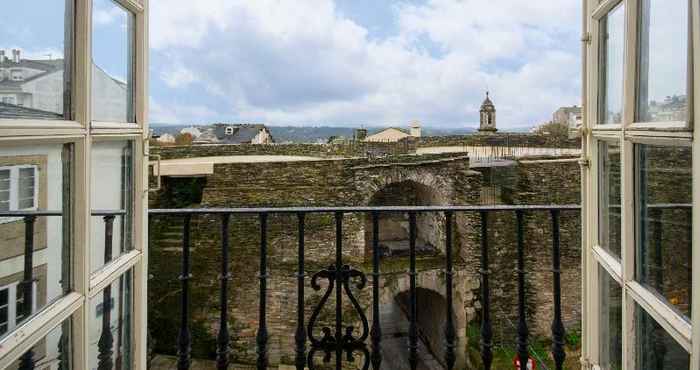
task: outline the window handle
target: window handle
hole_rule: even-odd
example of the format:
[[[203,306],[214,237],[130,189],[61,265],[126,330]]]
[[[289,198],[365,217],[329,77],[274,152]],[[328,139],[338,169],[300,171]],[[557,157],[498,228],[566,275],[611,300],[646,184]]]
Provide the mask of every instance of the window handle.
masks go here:
[[[150,185],[150,181],[149,180],[148,191],[151,192],[156,192],[161,190],[161,177],[160,173],[161,163],[161,155],[157,154],[149,154],[147,155],[149,162],[153,160],[157,161],[153,167],[153,174],[156,179],[156,187],[151,189]]]

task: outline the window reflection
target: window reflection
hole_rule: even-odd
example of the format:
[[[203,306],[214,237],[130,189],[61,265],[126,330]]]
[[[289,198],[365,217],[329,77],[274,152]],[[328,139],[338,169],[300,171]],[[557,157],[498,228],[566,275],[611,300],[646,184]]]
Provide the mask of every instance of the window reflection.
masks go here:
[[[689,317],[691,298],[692,224],[691,220],[692,186],[691,148],[645,145],[637,145],[638,202],[639,216],[637,259],[637,279],[663,297],[683,314]]]
[[[599,240],[600,246],[619,259],[621,255],[621,196],[620,147],[618,142],[600,142],[599,147],[599,156],[600,160],[599,169],[600,173],[599,196]]]
[[[91,242],[92,247],[91,260],[91,270],[95,271],[127,251],[133,249],[132,242],[133,181],[133,146],[131,141],[102,141],[93,143],[92,148],[92,167],[91,195],[93,211],[122,211],[126,214],[119,214],[112,218],[101,216],[92,216]],[[112,227],[112,237],[109,241],[104,238],[108,227]],[[112,248],[107,248],[110,241]]]
[[[635,313],[636,331],[636,347],[637,359],[636,368],[647,370],[669,370],[688,369],[690,356],[688,352],[675,341],[652,317],[648,315],[644,309],[636,305]]]
[[[131,369],[131,339],[132,335],[131,331],[133,299],[132,294],[132,273],[130,269],[99,294],[90,300],[90,351],[90,369]]]
[[[133,98],[134,30],[134,15],[112,0],[93,0],[93,30],[92,53],[93,64],[92,71],[92,120],[97,121],[120,123],[135,122]]]
[[[38,4],[33,1],[3,1],[3,8],[0,14],[0,86],[0,118],[13,119],[68,119],[70,115],[70,60],[66,56],[71,56],[72,5],[73,1],[43,1]]]
[[[46,210],[62,212],[64,216],[43,216],[32,219],[33,237],[29,250],[25,240],[25,229],[27,224],[23,216],[0,217],[0,338],[8,335],[28,318],[58,298],[69,292],[71,287],[70,268],[70,222],[64,221],[70,219],[70,187],[72,176],[72,144],[56,144],[10,145],[3,142],[0,146],[0,211],[19,211]],[[25,258],[31,256],[32,270],[25,269]]]
[[[599,352],[600,350],[600,365],[603,369],[610,370],[618,370],[622,369],[622,288],[608,273],[604,268],[599,267],[600,307],[599,315],[600,329]]]
[[[29,350],[23,354],[20,358],[7,368],[7,370],[18,370],[28,368],[46,370],[53,370],[55,369],[66,370],[74,368],[73,364],[72,347],[71,319],[67,319],[52,330],[42,339]],[[30,360],[34,362],[34,366],[27,366]]]
[[[687,87],[688,83],[688,0],[640,0],[640,16],[638,58],[638,83],[637,122],[647,122],[686,121],[688,117]]]
[[[599,119],[601,124],[618,123],[622,123],[624,57],[625,37],[625,10],[624,3],[621,3],[607,14],[600,22],[600,110]]]

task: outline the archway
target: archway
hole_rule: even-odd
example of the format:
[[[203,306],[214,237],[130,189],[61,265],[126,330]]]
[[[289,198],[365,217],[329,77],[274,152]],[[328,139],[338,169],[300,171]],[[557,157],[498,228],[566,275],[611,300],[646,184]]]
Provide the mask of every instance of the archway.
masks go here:
[[[373,195],[369,202],[369,206],[420,206],[441,205],[445,203],[436,190],[430,187],[411,180],[407,180],[389,184],[382,188]],[[380,213],[379,218],[379,249],[382,257],[405,256],[409,254],[409,215],[405,212],[396,212],[394,213]],[[416,250],[418,255],[427,255],[436,254],[444,250],[444,215],[437,213],[418,213],[416,219]],[[373,232],[371,214],[366,217],[365,230],[366,255],[370,256],[372,252]]]
[[[418,364],[417,370],[441,370],[445,368],[444,357],[444,327],[447,320],[446,315],[446,299],[440,294],[432,290],[420,287],[416,289],[417,311],[418,346],[417,351]],[[380,319],[382,323],[383,339],[382,354],[385,359],[394,359],[381,366],[390,370],[402,370],[410,368],[406,354],[409,331],[410,291],[404,291],[395,295],[391,301],[383,305],[380,312]]]

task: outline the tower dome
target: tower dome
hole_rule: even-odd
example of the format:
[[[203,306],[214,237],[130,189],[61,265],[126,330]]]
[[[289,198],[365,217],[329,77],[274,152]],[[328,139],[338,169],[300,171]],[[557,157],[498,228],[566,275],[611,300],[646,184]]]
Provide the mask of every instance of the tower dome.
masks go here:
[[[486,93],[486,97],[481,106],[480,111],[480,123],[479,132],[497,132],[496,123],[496,111],[495,106],[490,98],[488,90]]]

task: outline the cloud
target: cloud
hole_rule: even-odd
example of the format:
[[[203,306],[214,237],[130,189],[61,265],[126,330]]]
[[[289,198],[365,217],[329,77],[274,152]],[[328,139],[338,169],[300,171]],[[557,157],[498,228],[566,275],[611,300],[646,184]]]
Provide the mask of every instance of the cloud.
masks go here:
[[[151,6],[151,45],[153,52],[154,85],[161,84],[157,98],[165,102],[168,94],[194,94],[210,98],[197,101],[208,108],[202,114],[224,120],[264,121],[273,124],[403,124],[415,118],[432,125],[473,126],[478,120],[478,110],[486,87],[490,88],[498,110],[498,123],[500,127],[533,125],[547,119],[558,106],[580,104],[579,29],[580,14],[577,0],[544,1],[500,0],[430,0],[419,3],[397,2],[386,27],[396,31],[377,37],[356,17],[349,19],[334,1],[246,0],[171,0],[167,2],[153,2]],[[187,123],[180,117],[172,117],[178,122]]]

